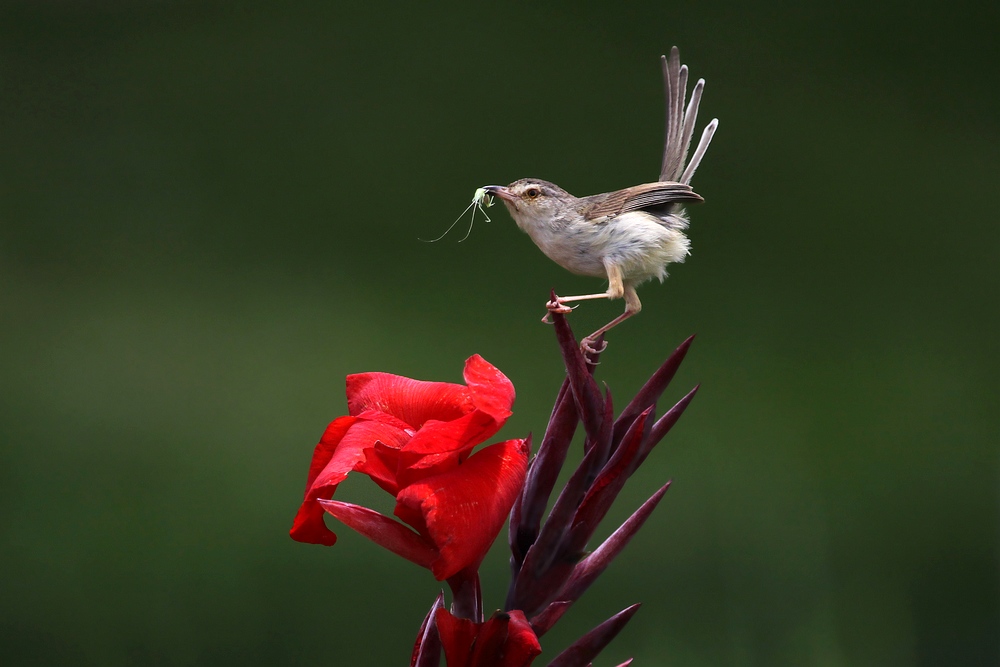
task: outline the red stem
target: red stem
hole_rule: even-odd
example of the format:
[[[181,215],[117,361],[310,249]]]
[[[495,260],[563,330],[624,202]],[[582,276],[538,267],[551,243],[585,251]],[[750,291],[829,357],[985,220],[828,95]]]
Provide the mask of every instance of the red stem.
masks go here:
[[[483,613],[481,587],[477,567],[470,566],[446,580],[451,589],[453,597],[451,612],[454,616],[468,619],[476,623],[484,622]]]

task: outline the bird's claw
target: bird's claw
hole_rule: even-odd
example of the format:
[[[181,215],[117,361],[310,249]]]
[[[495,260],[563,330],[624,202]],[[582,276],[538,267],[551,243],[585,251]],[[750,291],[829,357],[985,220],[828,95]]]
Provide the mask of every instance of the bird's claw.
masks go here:
[[[568,306],[557,297],[555,300],[551,300],[546,303],[546,307],[550,313],[553,312],[563,314],[571,313],[576,306]]]
[[[557,297],[555,300],[551,300],[546,303],[547,312],[541,321],[547,324],[551,324],[552,322],[550,318],[551,313],[555,313],[566,314],[571,313],[576,306],[568,306]]]
[[[581,350],[587,353],[596,355],[601,353],[607,348],[607,341],[599,341],[589,336],[581,340]]]

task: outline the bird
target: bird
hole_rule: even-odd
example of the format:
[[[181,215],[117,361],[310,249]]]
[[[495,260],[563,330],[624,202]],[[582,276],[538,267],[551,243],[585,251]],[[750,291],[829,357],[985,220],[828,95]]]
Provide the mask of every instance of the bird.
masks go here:
[[[582,340],[581,347],[591,353],[601,352],[607,344],[600,339],[606,332],[639,312],[642,306],[636,291],[637,286],[656,277],[661,283],[667,276],[666,265],[683,261],[690,253],[690,242],[684,231],[690,223],[683,205],[704,200],[692,190],[690,183],[709,146],[719,123],[717,117],[708,123],[690,160],[688,155],[705,83],[704,79],[698,79],[687,102],[688,66],[681,64],[679,50],[675,45],[668,56],[661,56],[665,93],[665,138],[659,180],[614,191],[577,198],[554,183],[536,178],[522,178],[506,186],[492,185],[483,188],[487,194],[501,200],[518,227],[527,234],[545,255],[570,272],[580,275],[607,278],[609,287],[605,292],[570,296],[557,296],[547,303],[546,322],[551,312],[568,313],[575,307],[566,304],[587,300],[625,298],[625,312]]]

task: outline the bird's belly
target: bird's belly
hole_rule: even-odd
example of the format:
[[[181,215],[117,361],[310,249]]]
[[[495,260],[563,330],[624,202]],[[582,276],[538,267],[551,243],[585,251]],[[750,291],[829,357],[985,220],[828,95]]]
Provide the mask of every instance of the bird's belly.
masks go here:
[[[567,225],[556,233],[532,234],[533,240],[546,255],[561,266],[576,274],[602,277],[606,276],[605,262],[618,266],[627,282],[638,283],[653,278],[664,279],[668,263],[683,261],[688,253],[689,241],[680,230],[666,227],[652,216],[641,212],[630,212],[600,223],[584,222]]]
[[[603,257],[597,244],[583,234],[572,232],[543,239],[533,239],[545,255],[564,268],[575,274],[601,277],[606,275],[606,271],[603,261]]]

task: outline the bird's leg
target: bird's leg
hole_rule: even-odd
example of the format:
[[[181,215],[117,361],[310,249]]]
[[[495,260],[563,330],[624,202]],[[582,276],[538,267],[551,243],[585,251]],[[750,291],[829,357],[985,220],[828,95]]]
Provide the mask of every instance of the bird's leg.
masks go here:
[[[603,293],[571,296],[567,297],[557,297],[555,300],[547,302],[546,306],[549,312],[554,312],[564,314],[570,313],[576,307],[564,305],[568,302],[596,299],[606,299],[615,298],[607,292]],[[542,321],[548,321],[548,313]]]
[[[602,335],[625,320],[641,311],[641,303],[633,286],[631,285],[624,285],[624,296],[626,303],[626,308],[624,313],[585,338],[581,342],[581,348],[585,351],[592,353],[598,353],[603,351],[607,344],[606,341],[602,343],[599,350],[594,346]]]
[[[624,293],[623,280],[621,271],[616,265],[605,262],[605,266],[609,280],[609,289],[603,293],[562,297],[556,296],[555,300],[550,300],[546,305],[549,312],[541,320],[545,323],[549,323],[549,313],[554,312],[564,314],[571,313],[574,307],[564,305],[570,302],[597,299],[612,299],[621,298]]]

